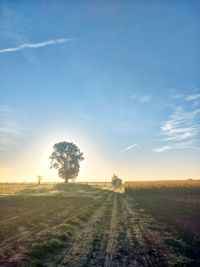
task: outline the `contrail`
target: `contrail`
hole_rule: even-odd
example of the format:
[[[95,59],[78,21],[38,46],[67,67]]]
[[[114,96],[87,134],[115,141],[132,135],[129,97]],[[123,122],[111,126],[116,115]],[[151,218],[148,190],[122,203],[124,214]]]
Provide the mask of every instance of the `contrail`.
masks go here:
[[[50,40],[46,41],[37,43],[27,43],[20,45],[16,47],[1,49],[0,48],[0,53],[14,52],[19,51],[24,49],[37,48],[38,48],[51,45],[62,44],[68,42],[77,40],[77,38],[73,38],[69,39],[65,38],[61,38],[59,39]]]
[[[136,147],[137,145],[138,147],[138,144],[134,144],[132,145],[131,145],[118,152],[120,154],[125,152]]]

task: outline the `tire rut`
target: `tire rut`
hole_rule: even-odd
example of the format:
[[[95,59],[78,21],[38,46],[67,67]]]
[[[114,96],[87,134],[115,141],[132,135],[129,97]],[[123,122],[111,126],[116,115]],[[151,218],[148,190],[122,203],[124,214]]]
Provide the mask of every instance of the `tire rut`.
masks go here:
[[[102,233],[106,232],[106,226],[110,216],[109,212],[112,204],[113,193],[109,193],[108,198],[104,200],[103,204],[96,211],[90,219],[85,225],[83,229],[76,235],[71,245],[58,256],[56,262],[57,263],[48,261],[44,265],[50,267],[56,266],[60,267],[67,266],[71,267],[102,266],[97,264],[96,258],[100,262],[103,260],[97,250],[102,250],[102,246],[101,248],[103,238]]]
[[[125,227],[127,228],[126,233],[127,238],[129,245],[133,251],[132,256],[132,260],[127,262],[125,266],[129,266],[133,267],[137,266],[146,267],[164,267],[175,266],[176,262],[178,263],[177,256],[175,252],[165,245],[160,233],[152,230],[149,230],[153,223],[154,223],[151,218],[145,215],[141,215],[130,203],[132,201],[127,201],[126,197],[122,197],[122,203],[124,212],[123,216],[127,218],[127,223]]]
[[[116,193],[113,200],[113,207],[111,217],[110,227],[109,236],[106,249],[106,253],[104,267],[113,267],[114,265],[113,259],[117,245],[118,233],[118,225],[119,227],[118,221],[118,217],[119,215],[118,210],[119,206],[118,201],[118,197]]]

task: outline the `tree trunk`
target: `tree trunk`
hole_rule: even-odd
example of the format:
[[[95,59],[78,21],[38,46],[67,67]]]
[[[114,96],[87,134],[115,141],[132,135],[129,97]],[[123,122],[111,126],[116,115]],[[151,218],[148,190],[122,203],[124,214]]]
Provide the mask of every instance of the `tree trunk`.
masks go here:
[[[64,175],[65,184],[68,184],[68,178],[65,172]]]

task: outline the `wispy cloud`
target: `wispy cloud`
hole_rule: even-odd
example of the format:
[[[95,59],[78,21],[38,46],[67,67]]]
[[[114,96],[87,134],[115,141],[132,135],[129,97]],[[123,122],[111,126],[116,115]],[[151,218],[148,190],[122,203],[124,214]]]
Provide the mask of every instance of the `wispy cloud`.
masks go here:
[[[200,100],[200,93],[195,93],[191,94],[177,94],[173,96],[173,99],[177,100],[192,101]]]
[[[153,151],[159,153],[167,151],[173,149],[172,146],[168,145],[158,148],[153,149]]]
[[[59,38],[61,39],[48,40],[43,42],[35,43],[28,43],[22,44],[16,47],[7,48],[3,49],[0,49],[0,53],[4,53],[13,52],[19,51],[24,49],[39,48],[51,45],[63,44],[64,43],[73,41],[77,40],[77,38],[73,38],[69,39],[65,38]]]
[[[142,95],[144,96],[134,94],[132,96],[131,94],[131,99],[138,101],[140,103],[146,103],[151,101],[151,96],[147,95]]]
[[[182,108],[178,107],[175,111],[171,116],[169,120],[167,120],[161,128],[162,132],[165,136],[166,138],[163,139],[163,141],[180,141],[188,139],[190,139],[198,134],[200,129],[200,125],[195,121],[196,116],[200,111],[200,109],[199,109],[192,111],[184,112]]]
[[[200,99],[200,93],[196,94],[194,94],[186,96],[185,98],[187,101],[191,101],[195,100]]]
[[[147,96],[143,96],[139,98],[139,102],[141,103],[145,103],[150,102],[151,98],[150,96],[146,95]]]
[[[172,99],[181,99],[185,98],[184,94],[176,94],[172,96]]]
[[[118,152],[120,154],[121,154],[136,147],[137,145],[138,147],[138,144],[134,144],[132,145],[131,145]]]
[[[172,144],[164,146],[158,148],[154,148],[153,151],[153,152],[160,153],[165,152],[170,150],[183,149],[191,149],[200,150],[200,146],[198,145],[195,146],[194,143],[196,143],[192,140],[191,140],[187,142],[174,143],[170,143]]]
[[[4,105],[0,105],[0,137],[1,135],[0,142],[0,158],[3,157],[5,158],[8,154],[13,152],[15,150],[19,140],[23,139],[24,136],[26,132],[26,129],[24,125],[22,117],[23,117],[22,113],[16,110],[11,109],[9,106]]]
[[[181,107],[177,107],[173,113],[167,121],[165,121],[161,128],[161,133],[163,137],[160,141],[164,141],[166,143],[167,141],[167,144],[159,148],[156,148],[152,150],[155,152],[163,152],[168,150],[184,148],[196,148],[195,144],[198,140],[198,136],[200,135],[200,124],[198,120],[198,114],[200,114],[200,109],[198,109],[191,111],[184,111]]]

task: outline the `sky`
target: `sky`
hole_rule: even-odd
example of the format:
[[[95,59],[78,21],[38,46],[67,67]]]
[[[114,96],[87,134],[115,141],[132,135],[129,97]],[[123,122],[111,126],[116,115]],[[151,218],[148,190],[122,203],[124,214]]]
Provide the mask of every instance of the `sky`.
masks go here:
[[[64,1],[58,0],[46,1],[42,0],[28,1],[0,0],[0,181],[35,181],[38,174],[42,175],[45,181],[59,181],[57,171],[49,168],[50,164],[49,158],[54,144],[60,141],[69,141],[78,145],[85,157],[77,181],[109,181],[114,173],[124,180],[148,180],[200,178],[200,44],[199,28],[200,16],[200,2],[195,0],[153,1]]]

